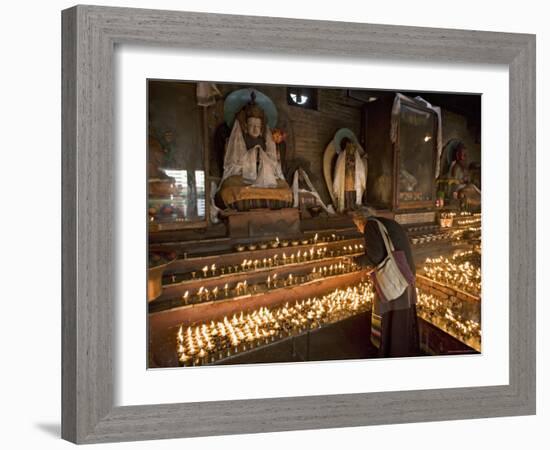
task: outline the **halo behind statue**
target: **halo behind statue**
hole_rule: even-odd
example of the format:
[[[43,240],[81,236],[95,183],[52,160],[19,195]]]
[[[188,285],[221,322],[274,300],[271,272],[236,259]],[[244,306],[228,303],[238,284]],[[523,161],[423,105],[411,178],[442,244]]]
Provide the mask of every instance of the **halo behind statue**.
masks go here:
[[[350,139],[353,143],[358,144],[358,141],[353,131],[347,128],[340,128],[336,133],[333,139],[334,141],[335,150],[338,154],[342,151],[341,147],[341,143],[344,138],[346,138]]]
[[[278,117],[277,110],[272,100],[267,96],[256,89],[248,88],[238,90],[234,91],[227,96],[224,103],[224,119],[229,128],[231,129],[235,120],[236,114],[246,105],[251,101],[251,93],[255,92],[255,103],[262,108],[267,119],[267,123],[270,128],[275,128],[277,123]]]
[[[333,190],[332,169],[334,162],[336,154],[335,140],[333,138],[328,144],[324,152],[323,159],[323,171],[329,194],[333,205],[336,205],[336,199]]]

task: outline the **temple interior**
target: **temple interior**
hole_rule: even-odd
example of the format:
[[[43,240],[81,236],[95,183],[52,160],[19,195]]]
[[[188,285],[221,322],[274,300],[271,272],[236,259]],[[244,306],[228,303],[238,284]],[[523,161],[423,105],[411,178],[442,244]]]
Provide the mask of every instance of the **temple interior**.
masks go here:
[[[481,99],[479,95],[173,81],[148,80],[148,286],[148,368],[375,358],[378,353],[370,338],[371,312],[374,290],[369,274],[372,268],[365,257],[365,239],[353,223],[353,213],[367,210],[380,217],[395,219],[407,232],[416,268],[417,310],[420,346],[423,355],[475,354],[481,352]]]

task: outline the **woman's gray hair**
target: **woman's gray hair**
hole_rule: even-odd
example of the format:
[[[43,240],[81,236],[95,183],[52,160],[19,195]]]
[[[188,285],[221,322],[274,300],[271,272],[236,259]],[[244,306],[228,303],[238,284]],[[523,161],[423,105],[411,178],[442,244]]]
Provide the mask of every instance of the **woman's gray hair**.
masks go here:
[[[366,206],[361,206],[361,208],[353,211],[352,214],[352,218],[355,220],[361,220],[366,221],[368,218],[376,215],[376,210],[373,208]]]

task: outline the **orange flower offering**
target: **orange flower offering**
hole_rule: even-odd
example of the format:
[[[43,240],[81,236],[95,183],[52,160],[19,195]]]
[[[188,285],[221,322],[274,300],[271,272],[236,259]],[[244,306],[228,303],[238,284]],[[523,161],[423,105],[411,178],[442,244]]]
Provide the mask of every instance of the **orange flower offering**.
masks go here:
[[[287,136],[286,132],[283,131],[283,130],[275,128],[275,129],[272,130],[272,134],[273,140],[276,144],[280,144],[280,143],[284,142]]]

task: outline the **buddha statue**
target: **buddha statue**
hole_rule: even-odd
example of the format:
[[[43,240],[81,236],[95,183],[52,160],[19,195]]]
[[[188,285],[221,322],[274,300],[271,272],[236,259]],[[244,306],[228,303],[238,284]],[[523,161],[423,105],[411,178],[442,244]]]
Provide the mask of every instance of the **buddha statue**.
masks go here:
[[[280,157],[269,126],[264,109],[256,102],[256,93],[251,90],[249,102],[237,112],[226,147],[224,159],[223,174],[220,185],[219,194],[225,206],[242,211],[258,208],[269,208],[274,209],[290,206],[292,202],[292,192],[286,181],[282,172]]]
[[[467,157],[467,153],[466,148],[463,142],[458,142],[455,148],[454,152],[454,156],[449,168],[447,175],[447,177],[457,180],[461,184],[466,184],[468,181],[468,170],[466,165]]]

